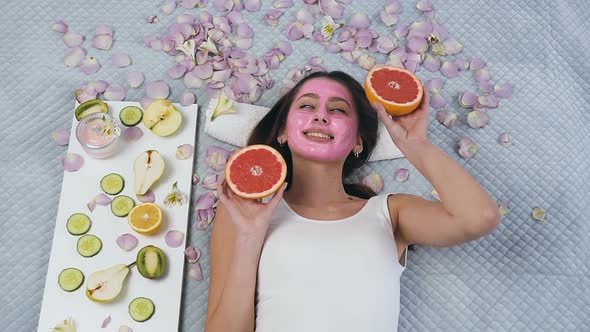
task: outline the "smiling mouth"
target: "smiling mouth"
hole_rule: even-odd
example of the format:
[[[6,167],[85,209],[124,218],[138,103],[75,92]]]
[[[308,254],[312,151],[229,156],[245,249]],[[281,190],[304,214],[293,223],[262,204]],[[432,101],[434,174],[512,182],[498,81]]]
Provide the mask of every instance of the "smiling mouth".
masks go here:
[[[309,137],[319,138],[323,139],[327,139],[331,140],[335,138],[334,137],[330,135],[322,133],[314,132],[306,132],[303,134]]]

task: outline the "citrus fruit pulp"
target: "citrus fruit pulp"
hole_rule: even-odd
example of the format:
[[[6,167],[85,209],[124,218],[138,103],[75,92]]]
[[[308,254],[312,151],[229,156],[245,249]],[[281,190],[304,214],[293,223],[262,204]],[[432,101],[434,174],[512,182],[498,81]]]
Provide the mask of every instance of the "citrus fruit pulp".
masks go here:
[[[160,208],[156,204],[152,203],[144,203],[136,206],[129,212],[128,219],[129,224],[133,230],[139,233],[144,234],[151,234],[158,230],[162,224],[162,213]]]
[[[370,70],[365,81],[365,90],[367,97],[371,103],[376,101],[382,104],[389,114],[398,116],[407,114],[415,110],[419,105],[423,96],[423,89],[421,80],[413,74],[405,69],[391,66],[376,66]]]
[[[281,186],[286,178],[287,170],[286,163],[281,154],[270,146],[264,145],[250,145],[235,152],[228,161],[225,170],[225,179],[230,189],[238,196],[249,199],[260,199],[269,196],[277,191]]]

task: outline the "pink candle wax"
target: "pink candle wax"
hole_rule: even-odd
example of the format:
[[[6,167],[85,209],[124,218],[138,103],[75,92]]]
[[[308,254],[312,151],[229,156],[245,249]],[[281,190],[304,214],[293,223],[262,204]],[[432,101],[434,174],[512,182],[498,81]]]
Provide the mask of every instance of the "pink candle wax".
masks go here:
[[[76,132],[77,138],[86,153],[96,158],[105,158],[113,154],[116,150],[118,138],[118,128],[112,117],[107,114],[101,113],[94,113],[80,120],[78,124]]]

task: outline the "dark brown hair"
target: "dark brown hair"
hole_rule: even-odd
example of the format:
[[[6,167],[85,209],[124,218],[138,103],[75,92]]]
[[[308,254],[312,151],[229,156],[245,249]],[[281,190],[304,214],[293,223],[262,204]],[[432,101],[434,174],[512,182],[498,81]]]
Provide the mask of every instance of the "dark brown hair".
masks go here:
[[[248,141],[248,145],[263,144],[271,146],[280,152],[286,161],[288,170],[286,180],[291,186],[292,176],[292,158],[288,143],[282,146],[278,143],[277,138],[286,128],[287,116],[292,103],[299,90],[304,83],[315,78],[327,78],[342,84],[351,94],[358,119],[358,136],[362,138],[363,149],[358,158],[351,152],[347,157],[344,164],[342,177],[343,181],[355,170],[362,166],[369,158],[376,144],[377,138],[378,118],[366,96],[363,87],[352,76],[340,71],[315,72],[305,77],[300,81],[288,92],[281,97],[253,130]],[[345,191],[350,195],[367,199],[377,194],[369,188],[361,184],[344,184]]]

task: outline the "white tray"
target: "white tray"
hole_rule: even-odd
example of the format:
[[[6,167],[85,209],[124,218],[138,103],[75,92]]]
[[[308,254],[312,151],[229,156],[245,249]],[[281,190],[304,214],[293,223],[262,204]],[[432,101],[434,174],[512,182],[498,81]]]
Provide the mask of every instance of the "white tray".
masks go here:
[[[73,119],[68,152],[80,154],[85,160],[83,167],[76,172],[64,172],[61,194],[38,327],[38,331],[46,332],[69,316],[73,319],[78,331],[117,331],[120,325],[130,326],[135,331],[173,331],[178,329],[184,262],[184,244],[174,249],[164,243],[164,236],[168,230],[179,230],[184,232],[186,240],[194,159],[194,154],[186,160],[176,160],[177,146],[184,144],[195,145],[198,109],[198,104],[186,107],[174,104],[183,113],[183,123],[179,130],[169,137],[158,137],[140,123],[143,136],[135,142],[130,142],[121,137],[121,149],[117,154],[107,159],[93,159],[83,151],[75,136],[77,120]],[[155,192],[156,202],[163,210],[164,224],[156,234],[147,236],[135,233],[128,225],[127,218],[114,217],[109,206],[97,205],[93,213],[85,206],[93,197],[102,192],[99,183],[103,176],[112,172],[122,175],[125,180],[125,188],[120,194],[127,195],[139,203],[133,191],[133,162],[140,153],[149,149],[158,150],[166,162],[165,174],[150,188]],[[137,253],[142,247],[152,244],[160,248],[166,253],[169,262],[165,277],[158,280],[150,280],[141,276],[135,266],[131,269],[122,292],[114,302],[107,304],[94,303],[85,296],[86,280],[92,272],[106,269],[117,264],[129,264],[135,261]],[[96,256],[87,259],[78,254],[76,248],[78,237],[68,233],[66,229],[67,218],[75,212],[83,212],[92,219],[92,227],[88,233],[96,235],[102,240],[103,248]],[[131,300],[140,296],[150,298],[156,307],[154,315],[147,321],[142,323],[135,322],[128,313],[128,306]],[[59,273],[67,267],[76,267],[84,273],[86,279],[83,285],[76,291],[69,293],[62,290],[57,283]],[[179,189],[187,194],[187,204],[170,208],[164,206],[163,201],[177,180]],[[127,252],[119,248],[115,238],[124,233],[132,233],[140,242],[134,250]],[[107,102],[110,108],[109,113],[118,119],[119,111],[126,106],[140,106],[137,102]],[[107,329],[101,329],[102,320],[111,315],[111,321]]]

